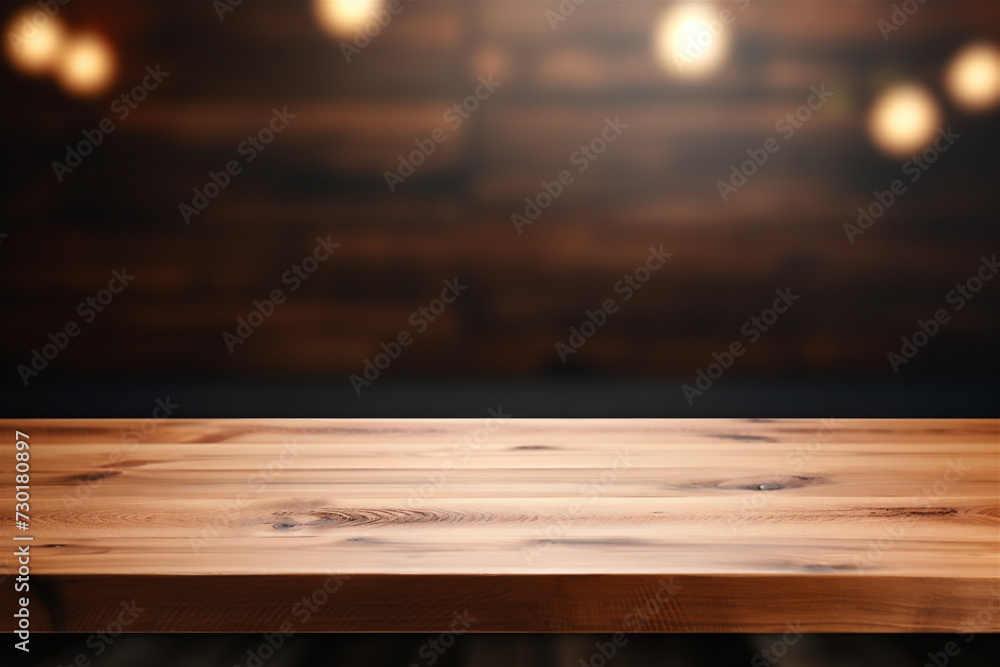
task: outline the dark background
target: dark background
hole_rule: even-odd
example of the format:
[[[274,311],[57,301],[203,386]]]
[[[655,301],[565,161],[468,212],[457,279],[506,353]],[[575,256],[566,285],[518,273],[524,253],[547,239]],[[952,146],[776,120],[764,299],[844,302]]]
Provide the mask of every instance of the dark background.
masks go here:
[[[885,356],[945,302],[946,293],[998,249],[1000,143],[997,108],[973,114],[954,105],[941,84],[946,65],[962,45],[1000,34],[1000,5],[994,1],[927,2],[886,42],[875,22],[890,15],[891,3],[760,1],[711,5],[734,11],[727,62],[701,81],[683,80],[662,67],[653,56],[653,27],[669,2],[587,2],[552,32],[545,15],[557,2],[411,1],[349,64],[308,3],[247,0],[220,21],[210,1],[72,1],[59,14],[70,30],[96,30],[114,49],[118,71],[105,90],[87,99],[69,95],[56,82],[1,67],[4,177],[0,253],[3,314],[3,416],[149,416],[156,398],[171,397],[181,416],[477,416],[498,403],[517,416],[997,416],[998,290],[993,280],[895,375]],[[904,79],[926,86],[961,139],[852,246],[842,227],[897,177],[904,159],[883,155],[865,132],[865,118],[879,92]],[[509,219],[611,115],[631,125],[521,236]],[[232,355],[221,338],[281,281],[282,273],[310,252],[321,234],[342,247]],[[836,94],[725,204],[715,185],[820,83]],[[443,280],[456,275],[470,288],[358,397],[347,379],[409,325],[409,314],[439,294]],[[564,365],[553,349],[658,245],[674,257]],[[237,145],[284,106],[298,117],[187,226],[177,207],[236,155]],[[802,298],[691,407],[680,390],[733,341],[785,286]],[[110,103],[157,64],[171,74],[60,184],[50,165],[110,112]],[[26,387],[16,371],[93,295],[123,266],[137,278]],[[449,138],[394,194],[382,175],[436,127],[446,127]],[[455,132],[442,121],[442,113],[491,73],[504,84]]]
[[[627,643],[606,664],[622,667],[718,667],[724,665],[747,667],[844,667],[935,667],[928,654],[942,660],[941,654],[948,643],[957,641],[961,651],[941,667],[987,667],[995,664],[1000,651],[998,635],[977,635],[969,643],[953,635],[805,635],[772,664],[761,654],[783,638],[779,635],[667,635],[631,634]],[[455,643],[433,663],[439,667],[578,667],[597,651],[595,643],[608,643],[611,635],[559,634],[468,634],[457,637]],[[115,639],[91,665],[106,667],[227,667],[247,665],[247,650],[261,646],[261,635],[125,635]],[[357,636],[302,634],[294,635],[264,664],[268,667],[366,665],[394,667],[427,666],[420,652],[427,642],[440,638],[436,635],[390,635],[370,634]],[[46,667],[69,666],[81,650],[92,656],[83,634],[43,638],[36,664]]]

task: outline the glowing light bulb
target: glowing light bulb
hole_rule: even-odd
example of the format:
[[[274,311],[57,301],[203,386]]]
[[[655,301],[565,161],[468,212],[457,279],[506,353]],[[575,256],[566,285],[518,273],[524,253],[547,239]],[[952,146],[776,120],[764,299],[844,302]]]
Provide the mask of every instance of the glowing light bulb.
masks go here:
[[[314,0],[314,7],[317,17],[324,28],[334,34],[343,36],[352,34],[353,30],[364,26],[366,22],[370,20],[381,3],[381,0]]]
[[[81,35],[69,42],[61,52],[57,74],[60,83],[70,92],[82,96],[92,95],[103,91],[113,78],[116,69],[114,56],[109,46],[99,37],[92,35]]]
[[[15,68],[32,75],[43,73],[51,69],[55,64],[66,38],[66,31],[61,21],[37,9],[26,9],[13,17],[5,28],[3,38],[5,51],[8,59]]]
[[[873,140],[882,150],[891,155],[904,157],[927,146],[933,138],[941,121],[941,115],[937,104],[933,97],[923,88],[915,85],[899,85],[884,92],[877,100],[869,115],[868,122],[869,132]]]
[[[729,50],[729,42],[725,23],[704,4],[671,8],[664,13],[657,25],[654,36],[654,46],[657,57],[663,67],[682,76],[690,78],[700,78],[715,70],[724,62]]]
[[[1000,98],[1000,49],[989,43],[975,43],[968,46],[958,53],[951,62],[947,70],[945,81],[948,91],[959,105],[970,110],[984,110],[996,105]]]

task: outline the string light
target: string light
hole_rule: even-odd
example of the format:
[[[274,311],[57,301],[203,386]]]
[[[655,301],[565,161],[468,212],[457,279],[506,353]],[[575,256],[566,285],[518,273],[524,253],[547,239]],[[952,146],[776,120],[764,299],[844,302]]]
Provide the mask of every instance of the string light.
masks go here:
[[[878,98],[869,115],[868,126],[872,139],[882,150],[891,155],[903,157],[923,148],[932,140],[941,122],[941,114],[934,98],[922,87],[912,84],[903,84],[894,87],[886,91]]]
[[[722,14],[716,15],[704,4],[679,6],[668,10],[662,16],[655,31],[654,44],[657,57],[663,67],[686,78],[700,78],[717,69],[724,61],[728,53],[729,47],[725,21]]]
[[[950,94],[959,105],[969,110],[978,111],[987,109],[997,104],[1000,99],[1000,49],[989,43],[982,42],[969,45],[957,54],[951,62],[946,73],[945,84]]]
[[[344,36],[352,34],[353,30],[362,26],[371,19],[381,3],[381,0],[314,0],[314,6],[316,14],[322,26],[334,34]]]
[[[109,46],[99,37],[87,33],[73,38],[62,51],[58,64],[57,77],[60,83],[71,93],[83,96],[93,95],[104,90],[113,78],[115,71],[115,63],[114,56]]]
[[[14,16],[8,23],[4,31],[4,47],[8,59],[15,68],[27,74],[33,75],[45,73],[55,65],[66,38],[66,31],[60,20],[38,9],[25,9]]]

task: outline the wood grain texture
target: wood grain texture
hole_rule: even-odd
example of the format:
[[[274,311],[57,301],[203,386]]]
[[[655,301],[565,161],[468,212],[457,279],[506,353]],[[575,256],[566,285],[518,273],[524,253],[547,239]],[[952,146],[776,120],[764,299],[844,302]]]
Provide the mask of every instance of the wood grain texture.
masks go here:
[[[446,631],[467,611],[472,630],[561,631],[785,631],[791,623],[812,631],[1000,631],[1000,432],[992,420],[443,420],[168,420],[143,433],[140,422],[121,420],[5,420],[1,428],[3,543],[13,545],[13,430],[31,435],[31,530],[33,608],[35,626],[78,631],[104,630],[133,599],[141,610],[126,629],[272,631],[287,623],[296,630]],[[3,626],[10,629],[13,593],[4,591]],[[15,570],[5,545],[4,575]]]

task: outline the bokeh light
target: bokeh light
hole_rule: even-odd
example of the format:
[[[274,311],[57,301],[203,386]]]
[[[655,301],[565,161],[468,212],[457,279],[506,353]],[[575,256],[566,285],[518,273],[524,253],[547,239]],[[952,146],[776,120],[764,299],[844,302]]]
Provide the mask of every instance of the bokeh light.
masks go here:
[[[314,0],[314,6],[316,14],[322,26],[333,34],[340,36],[351,36],[356,28],[361,28],[373,17],[375,12],[382,3],[382,0]]]
[[[922,87],[911,84],[902,84],[885,91],[876,101],[868,117],[868,128],[873,141],[885,152],[894,156],[907,156],[927,146],[933,138],[941,122],[941,114],[935,99]]]
[[[106,42],[98,36],[85,34],[74,38],[66,44],[60,55],[57,74],[59,82],[71,93],[83,96],[93,95],[103,91],[114,78],[116,67],[114,54]]]
[[[672,7],[665,11],[656,28],[654,39],[657,57],[664,68],[681,76],[691,78],[700,78],[717,69],[724,61],[728,53],[728,37],[727,32],[730,28],[721,21],[719,12],[713,12],[711,4],[693,4]]]
[[[957,54],[948,67],[945,81],[948,91],[959,105],[970,110],[984,110],[996,105],[1000,98],[1000,49],[991,43],[982,42],[969,45]]]
[[[36,7],[23,10],[10,19],[5,27],[3,37],[4,49],[8,59],[14,67],[27,74],[39,74],[49,71],[55,64],[66,38],[66,31],[62,22]]]

